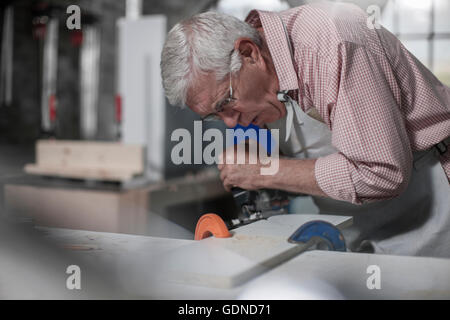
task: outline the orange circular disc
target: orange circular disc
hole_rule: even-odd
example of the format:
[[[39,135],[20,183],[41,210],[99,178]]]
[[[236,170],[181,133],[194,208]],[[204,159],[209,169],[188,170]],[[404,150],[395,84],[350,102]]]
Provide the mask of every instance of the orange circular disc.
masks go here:
[[[195,240],[201,240],[208,237],[212,235],[218,238],[223,238],[232,237],[228,230],[224,222],[221,217],[216,214],[208,213],[201,216],[197,223],[195,231]]]

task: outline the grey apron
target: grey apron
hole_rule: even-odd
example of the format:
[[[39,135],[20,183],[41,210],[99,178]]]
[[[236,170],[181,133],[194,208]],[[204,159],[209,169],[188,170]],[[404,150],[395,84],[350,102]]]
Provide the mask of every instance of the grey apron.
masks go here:
[[[450,257],[450,190],[447,178],[435,152],[435,147],[427,151],[414,153],[414,163],[408,187],[401,195],[393,199],[358,205],[323,197],[312,197],[319,210],[320,214],[345,215],[353,216],[353,226],[345,230],[344,234],[348,247],[351,251],[368,252],[388,254],[442,257]],[[286,156],[294,158],[317,158],[337,152],[331,143],[331,132],[325,124],[306,114],[298,104],[291,102],[285,103],[288,113],[285,117],[267,125],[268,129],[279,129],[280,150]],[[291,115],[291,107],[294,111],[295,117]],[[285,29],[286,36],[290,45],[288,36]]]

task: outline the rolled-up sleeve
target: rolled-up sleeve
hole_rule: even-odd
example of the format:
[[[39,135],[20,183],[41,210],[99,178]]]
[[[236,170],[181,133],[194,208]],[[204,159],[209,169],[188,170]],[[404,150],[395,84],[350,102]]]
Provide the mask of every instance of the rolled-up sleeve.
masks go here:
[[[400,194],[408,184],[412,163],[412,153],[404,119],[398,103],[399,95],[396,88],[392,86],[392,74],[387,59],[380,53],[373,53],[363,46],[352,43],[344,43],[339,45],[335,59],[328,61],[321,80],[326,88],[315,99],[320,113],[332,131],[332,144],[339,152],[324,157],[318,158],[315,165],[315,176],[320,189],[332,198],[358,204],[391,198]]]

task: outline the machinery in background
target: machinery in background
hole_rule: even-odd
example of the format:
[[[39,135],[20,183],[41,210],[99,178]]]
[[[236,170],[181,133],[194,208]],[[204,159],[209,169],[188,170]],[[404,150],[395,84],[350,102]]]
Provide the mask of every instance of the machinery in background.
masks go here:
[[[165,167],[166,115],[165,108],[166,104],[160,77],[160,56],[165,38],[167,20],[164,15],[141,16],[142,2],[135,0],[128,0],[126,8],[126,15],[117,21],[117,63],[116,82],[117,92],[115,100],[115,117],[117,132],[117,142],[127,144],[140,145],[147,149],[144,156],[146,160],[143,181],[152,182],[163,180],[165,176]],[[97,17],[83,9],[81,30],[70,30],[63,27],[63,18],[68,18],[64,8],[52,5],[47,1],[39,1],[33,13],[33,34],[39,46],[39,74],[41,125],[42,137],[62,138],[59,134],[62,118],[60,113],[63,108],[58,108],[58,48],[61,44],[61,40],[66,37],[66,32],[70,34],[71,43],[78,51],[79,132],[82,140],[90,141],[98,139],[99,99],[99,86],[101,43]]]
[[[120,18],[117,24],[118,30],[118,61],[116,109],[120,141],[127,144],[138,144],[146,147],[146,157],[145,178],[150,181],[157,181],[164,178],[165,148],[166,134],[165,130],[166,116],[164,95],[160,77],[160,57],[166,34],[166,17],[162,15],[139,16],[134,13],[131,17]]]
[[[98,131],[98,113],[100,60],[100,32],[97,24],[97,18],[91,14],[83,13],[83,30],[72,30],[72,44],[79,44],[80,32],[81,34],[81,40],[79,56],[79,81],[80,103],[80,138],[86,140],[92,140],[96,139]]]
[[[47,2],[41,2],[36,5],[33,15],[33,36],[37,41],[39,49],[38,60],[39,58],[39,76],[40,98],[41,122],[41,132],[43,136],[54,136],[56,127],[57,81],[58,50],[59,26],[58,9],[49,5]]]
[[[13,39],[14,35],[13,28],[14,10],[13,6],[9,4],[10,5],[5,6],[3,13],[3,24],[2,31],[1,50],[0,73],[0,106],[10,106],[12,102],[13,74]]]
[[[58,49],[60,42],[60,31],[65,29],[59,27],[66,16],[65,10],[61,7],[51,5],[46,1],[37,3],[33,15],[33,34],[38,43],[39,49],[39,84],[40,90],[41,130],[43,137],[56,137],[56,129],[58,122],[57,104],[58,58]],[[96,138],[97,132],[98,106],[99,80],[100,40],[100,33],[96,24],[98,19],[92,13],[83,11],[83,22],[82,29],[67,30],[70,34],[71,43],[73,47],[78,49],[79,63],[78,81],[79,85],[79,109],[80,137],[85,140],[92,140]]]
[[[42,131],[46,137],[56,138],[39,140],[36,144],[36,162],[25,166],[26,177],[11,180],[5,188],[5,201],[8,212],[14,217],[29,216],[37,225],[56,226],[79,229],[146,234],[154,230],[147,222],[147,213],[169,215],[177,210],[177,206],[187,204],[196,210],[183,209],[183,218],[189,213],[195,214],[214,200],[224,201],[226,194],[216,171],[167,179],[166,172],[166,157],[167,127],[166,103],[160,77],[160,57],[166,34],[166,17],[162,15],[140,16],[138,5],[125,16],[117,21],[117,95],[116,102],[117,140],[108,142],[93,142],[97,137],[98,102],[100,39],[98,20],[93,17],[89,21],[87,13],[83,8],[81,30],[69,30],[60,18],[68,16],[61,8],[51,7],[40,1],[41,5],[34,13],[34,35],[41,50],[39,60],[41,67],[39,78],[42,83],[41,89]],[[78,83],[69,80],[69,93],[79,85],[80,123],[82,141],[73,141],[75,137],[67,139],[60,134],[63,122],[67,115],[59,111],[68,109],[65,105],[57,110],[57,84],[62,86],[63,79],[57,79],[59,62],[76,64],[77,58],[80,66]],[[61,59],[69,39],[72,44],[70,61]],[[190,224],[182,222],[176,232],[187,234]],[[68,101],[61,86],[60,101]],[[44,204],[36,207],[35,202]]]

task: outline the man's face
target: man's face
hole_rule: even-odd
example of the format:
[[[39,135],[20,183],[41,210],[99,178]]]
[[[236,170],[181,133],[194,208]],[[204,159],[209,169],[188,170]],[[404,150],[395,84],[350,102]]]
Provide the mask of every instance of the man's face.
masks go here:
[[[230,97],[230,80],[228,75],[221,83],[217,83],[214,72],[198,76],[193,87],[189,90],[186,103],[188,107],[203,118],[208,115],[214,114],[221,118],[227,126],[231,128],[238,124],[245,126],[252,124],[262,127],[263,125],[274,121],[285,116],[286,112],[284,105],[277,100],[278,80],[275,73],[271,73],[261,56],[255,59],[247,59],[243,56],[241,69],[237,74],[232,77],[231,82],[233,97],[232,101],[228,103],[223,102]]]

